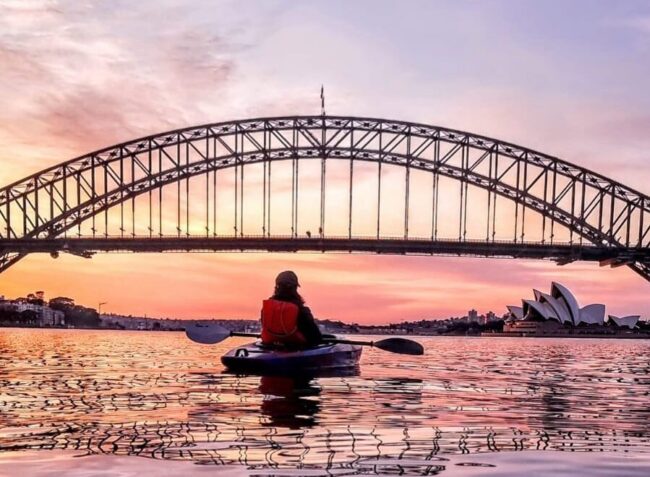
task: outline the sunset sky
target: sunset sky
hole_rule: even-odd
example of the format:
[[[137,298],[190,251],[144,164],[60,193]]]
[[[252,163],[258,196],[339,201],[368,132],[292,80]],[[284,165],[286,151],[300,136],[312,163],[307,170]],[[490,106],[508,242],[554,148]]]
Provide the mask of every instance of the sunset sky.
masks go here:
[[[611,177],[646,194],[650,194],[650,4],[646,1],[484,1],[355,1],[110,1],[0,0],[0,186],[43,168],[111,144],[185,126],[252,117],[320,113],[320,85],[325,84],[328,113],[405,120],[449,127],[494,137],[539,150]],[[73,296],[80,303],[118,313],[178,317],[256,317],[262,299],[271,293],[274,276],[283,269],[295,269],[303,284],[301,291],[317,317],[369,324],[463,315],[471,308],[500,313],[536,288],[546,291],[554,279],[573,289],[582,306],[595,302],[607,303],[609,314],[640,314],[650,319],[650,284],[626,267],[607,269],[587,262],[560,267],[543,261],[350,255],[349,254],[99,254],[89,260],[64,254],[55,260],[46,255],[31,255],[0,275],[0,294],[13,297],[44,289],[48,297]]]

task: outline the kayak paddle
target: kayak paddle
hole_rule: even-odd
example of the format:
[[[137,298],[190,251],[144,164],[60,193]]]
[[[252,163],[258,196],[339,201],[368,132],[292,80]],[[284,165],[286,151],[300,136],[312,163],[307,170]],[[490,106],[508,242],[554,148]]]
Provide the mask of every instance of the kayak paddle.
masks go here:
[[[421,355],[425,352],[423,346],[415,341],[403,338],[393,337],[376,341],[367,341],[347,340],[325,337],[323,342],[332,343],[336,343],[375,347],[393,353],[413,355]],[[195,323],[185,328],[186,334],[189,339],[195,342],[203,344],[215,344],[233,336],[256,338],[260,338],[260,334],[236,332],[231,331],[220,325],[216,324]]]

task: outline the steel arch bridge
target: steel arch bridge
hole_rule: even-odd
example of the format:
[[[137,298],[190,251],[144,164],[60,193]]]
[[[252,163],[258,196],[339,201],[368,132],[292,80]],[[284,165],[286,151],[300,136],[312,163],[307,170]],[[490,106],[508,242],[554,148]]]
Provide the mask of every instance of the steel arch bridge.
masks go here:
[[[338,116],[298,116],[229,121],[176,130],[119,144],[50,167],[0,189],[0,273],[29,253],[46,252],[56,257],[60,251],[86,256],[98,251],[297,251],[301,250],[415,254],[439,254],[551,259],[563,264],[578,260],[594,260],[610,266],[626,265],[650,281],[650,198],[609,178],[551,156],[499,140],[447,128],[392,120]],[[423,198],[412,191],[412,175],[425,173],[430,179],[427,202],[429,232],[415,236],[411,230],[414,206],[423,207]],[[332,161],[349,163],[346,203],[328,204],[327,197],[333,186],[328,176]],[[441,186],[441,179],[457,186],[453,237],[438,235],[442,225],[449,226],[449,220],[439,216],[439,210],[449,206],[449,189]],[[371,200],[376,206],[372,229],[353,234],[354,210]],[[400,203],[400,234],[386,234],[382,217],[386,204]],[[290,228],[279,232],[271,219],[279,183],[286,196],[281,214],[291,220]],[[224,215],[217,175],[230,173],[229,226],[222,226]],[[371,164],[376,175],[372,192],[358,193],[360,164]],[[313,205],[314,232],[299,233],[301,199]],[[301,187],[301,164],[316,164],[318,179],[307,191],[312,199],[304,199],[305,187]],[[399,194],[386,192],[395,179],[385,172],[397,168],[404,172]],[[245,172],[258,167],[254,200],[246,191]],[[347,233],[332,234],[327,230],[332,216],[347,223]],[[482,214],[481,236],[468,236],[468,228],[475,229],[474,210]],[[252,221],[247,213],[252,200],[260,213]],[[284,173],[271,179],[280,162],[285,165]],[[196,202],[201,202],[201,218],[197,219],[193,209]],[[509,204],[506,217],[498,205]]]

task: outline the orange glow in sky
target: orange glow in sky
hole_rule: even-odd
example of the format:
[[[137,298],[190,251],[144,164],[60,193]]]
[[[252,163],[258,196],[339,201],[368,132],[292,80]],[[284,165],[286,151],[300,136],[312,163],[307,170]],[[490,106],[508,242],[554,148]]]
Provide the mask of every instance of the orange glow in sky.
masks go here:
[[[517,143],[564,159],[613,178],[644,193],[649,193],[650,97],[648,91],[650,31],[646,25],[608,8],[574,16],[571,24],[562,23],[567,13],[537,5],[537,25],[553,24],[562,33],[544,41],[516,6],[500,12],[487,4],[475,5],[477,14],[468,17],[454,2],[395,12],[397,2],[327,8],[327,2],[264,3],[210,2],[188,9],[172,2],[168,9],[157,9],[155,3],[140,2],[127,8],[33,0],[0,6],[0,186],[49,166],[112,144],[181,127],[242,118],[319,113],[321,83],[326,85],[327,113],[397,119],[457,128]],[[532,287],[546,291],[555,280],[571,288],[581,304],[606,303],[608,313],[650,315],[649,284],[625,267],[610,269],[586,262],[560,266],[544,261],[303,253],[293,254],[218,254],[98,254],[90,260],[64,254],[56,260],[46,255],[31,255],[0,275],[0,293],[10,298],[45,289],[47,297],[71,296],[79,303],[117,313],[166,317],[257,318],[262,299],[271,294],[274,276],[283,269],[296,270],[303,285],[301,291],[317,317],[364,323],[381,323],[465,315],[470,308],[502,314],[507,306],[530,296]],[[358,206],[353,213],[358,235],[373,235],[376,178],[372,168],[358,166],[355,183]],[[336,190],[328,197],[329,233],[346,233],[348,162],[330,168],[328,182]],[[426,236],[429,230],[430,179],[413,175],[412,236]],[[447,184],[440,218],[445,237],[454,237],[454,183]],[[301,234],[318,230],[317,220],[307,207],[316,203],[315,190],[303,186]],[[400,202],[385,200],[385,233],[400,235]],[[386,171],[386,198],[402,196],[400,172]],[[277,198],[278,220],[287,222],[288,201]],[[245,224],[259,223],[261,211],[248,209]],[[472,203],[476,216],[481,217],[482,196],[475,195]],[[254,176],[250,176],[247,195],[259,196]],[[163,219],[174,229],[175,212],[169,210]],[[481,234],[480,221],[470,221],[470,233]],[[507,215],[499,218],[505,231],[513,219]],[[218,202],[229,208],[226,191]],[[201,217],[205,212],[192,209],[191,216]]]

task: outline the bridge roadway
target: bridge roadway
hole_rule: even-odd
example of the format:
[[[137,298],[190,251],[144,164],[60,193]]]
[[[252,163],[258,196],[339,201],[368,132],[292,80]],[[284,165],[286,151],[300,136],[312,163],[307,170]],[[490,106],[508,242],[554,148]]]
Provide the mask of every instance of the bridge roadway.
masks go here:
[[[472,256],[507,258],[549,259],[564,264],[579,260],[584,261],[597,261],[604,265],[618,266],[634,262],[650,262],[650,251],[646,248],[627,248],[600,246],[585,244],[468,240],[438,240],[411,238],[326,237],[252,236],[183,237],[173,236],[151,237],[130,237],[111,236],[88,238],[82,237],[25,239],[0,239],[0,253],[49,253],[56,257],[60,251],[86,257],[98,252],[217,252],[240,251],[289,252],[307,251],[316,252],[354,252],[399,255],[427,255]]]

